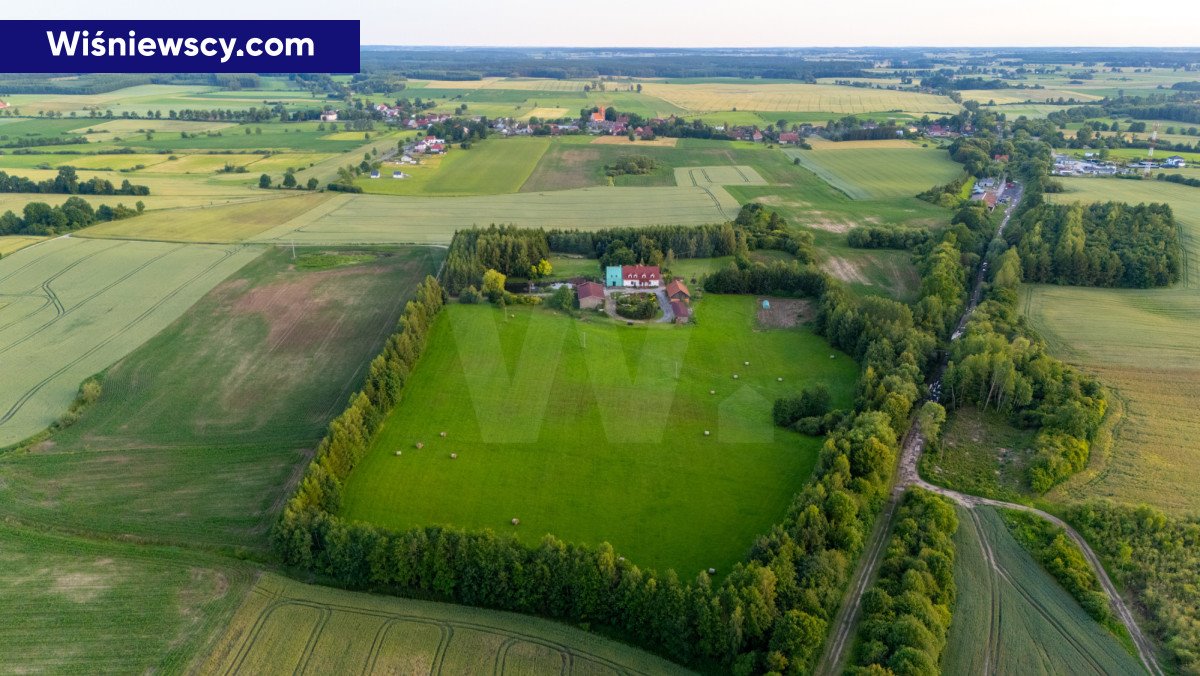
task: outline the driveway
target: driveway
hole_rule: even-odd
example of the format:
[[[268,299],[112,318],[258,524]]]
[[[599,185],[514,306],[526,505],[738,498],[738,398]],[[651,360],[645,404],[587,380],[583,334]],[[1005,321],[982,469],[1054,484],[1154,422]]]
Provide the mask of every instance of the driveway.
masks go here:
[[[655,322],[666,323],[673,322],[675,317],[664,287],[660,286],[652,288],[605,287],[605,310],[608,315],[616,320],[640,323],[645,323],[645,320],[633,320],[622,317],[616,313],[614,294],[619,293],[654,293],[657,299],[663,314]]]

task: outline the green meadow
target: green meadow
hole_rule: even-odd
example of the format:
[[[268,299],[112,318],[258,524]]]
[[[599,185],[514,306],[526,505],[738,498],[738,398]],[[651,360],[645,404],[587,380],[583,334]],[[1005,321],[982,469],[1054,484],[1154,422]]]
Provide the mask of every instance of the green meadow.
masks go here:
[[[789,149],[785,153],[853,199],[880,199],[912,196],[933,186],[946,183],[962,174],[962,166],[952,161],[947,153],[939,148],[926,148],[909,141],[895,140],[887,141],[813,142],[813,150]]]
[[[594,544],[606,541],[639,565],[678,571],[683,578],[713,566],[723,573],[744,556],[754,537],[775,523],[812,470],[821,440],[773,427],[770,410],[774,399],[816,384],[828,385],[838,407],[850,403],[858,366],[805,328],[763,330],[756,326],[756,298],[709,296],[696,304],[697,324],[628,326],[588,313],[583,321],[541,309],[509,308],[510,318],[491,306],[449,305],[437,319],[424,356],[408,382],[403,402],[392,412],[345,488],[342,515],[398,529],[434,524],[512,532],[531,546],[549,532],[567,541]]]

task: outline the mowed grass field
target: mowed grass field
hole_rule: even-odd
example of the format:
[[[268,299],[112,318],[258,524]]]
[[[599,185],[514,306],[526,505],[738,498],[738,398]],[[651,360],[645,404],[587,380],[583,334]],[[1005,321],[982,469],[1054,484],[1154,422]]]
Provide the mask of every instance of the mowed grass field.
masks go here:
[[[555,622],[515,614],[423,601],[370,595],[308,585],[268,573],[259,580],[211,653],[194,667],[204,674],[265,674],[324,673],[351,674],[453,674],[486,673],[515,676],[538,674],[616,675],[621,674],[666,675],[690,672],[644,652]]]
[[[548,532],[568,541],[595,544],[606,541],[637,564],[662,570],[672,568],[687,578],[710,566],[724,572],[744,556],[754,537],[779,519],[813,467],[821,440],[774,428],[770,415],[774,399],[820,383],[828,386],[838,407],[850,403],[858,366],[806,328],[759,330],[756,325],[757,298],[708,296],[696,306],[697,325],[626,325],[605,319],[577,320],[542,309],[510,308],[510,319],[491,306],[449,305],[437,320],[424,356],[408,382],[404,402],[391,413],[363,461],[345,484],[342,515],[398,529],[435,524],[513,533],[533,546]]]
[[[900,140],[883,141],[812,142],[813,150],[788,148],[784,152],[853,199],[879,199],[912,196],[933,186],[946,183],[962,174],[962,166],[952,161],[946,151],[938,148],[924,148],[912,142]]]
[[[1056,355],[1098,375],[1104,383],[1114,389],[1121,402],[1111,448],[1100,446],[1088,469],[1062,487],[1056,495],[1070,499],[1109,497],[1126,502],[1145,502],[1177,513],[1195,513],[1200,502],[1200,479],[1193,470],[1200,461],[1200,411],[1194,403],[1200,398],[1200,202],[1197,189],[1154,181],[1064,179],[1067,192],[1052,196],[1057,202],[1115,200],[1133,203],[1156,201],[1170,203],[1181,226],[1188,270],[1184,281],[1168,289],[1096,289],[1027,284],[1022,301],[1025,313]]]
[[[665,224],[698,224],[719,223],[736,217],[740,204],[723,189],[688,187],[600,187],[583,189],[450,198],[422,196],[336,195],[320,207],[252,237],[253,241],[307,244],[398,243],[448,243],[456,230],[477,225],[510,224],[526,227],[596,229],[617,226],[639,226]]]
[[[0,526],[0,594],[4,609],[4,640],[0,642],[0,655],[5,673],[85,673],[90,674],[183,673],[196,654],[206,654],[252,584],[253,572],[248,565],[198,552],[151,546],[94,541]]]
[[[0,259],[0,359],[6,365],[0,387],[0,447],[13,444],[44,429],[66,411],[82,380],[112,364],[164,328],[216,284],[259,254],[261,249],[238,246],[189,246],[161,243],[87,240],[73,237],[50,240]]]
[[[423,164],[415,166],[389,162],[382,165],[380,179],[360,178],[355,183],[367,193],[398,195],[427,195],[450,196],[516,193],[528,178],[550,145],[550,140],[544,137],[490,139],[474,144],[468,151],[454,146],[442,157],[422,158]],[[412,178],[394,179],[391,174],[397,170],[410,174]]]
[[[1032,674],[1136,674],[1145,672],[1136,658],[1130,655],[1116,638],[1089,616],[1086,612],[1029,554],[1010,534],[999,514],[991,508],[958,508],[960,526],[955,536],[956,550],[954,569],[957,597],[941,669],[945,674],[1009,674],[1017,676]]]
[[[368,362],[381,348],[417,281],[436,270],[444,252],[428,248],[351,252],[367,257],[358,263],[321,270],[295,266],[289,249],[271,249],[216,286],[175,321],[135,351],[140,339],[121,344],[130,354],[103,373],[103,393],[78,422],[30,450],[0,457],[0,509],[33,521],[109,533],[137,533],[158,539],[227,547],[264,547],[267,530],[296,470],[363,378]],[[141,245],[93,241],[92,245],[129,247]],[[70,359],[71,351],[56,351],[59,360]],[[302,265],[311,251],[297,250]]]

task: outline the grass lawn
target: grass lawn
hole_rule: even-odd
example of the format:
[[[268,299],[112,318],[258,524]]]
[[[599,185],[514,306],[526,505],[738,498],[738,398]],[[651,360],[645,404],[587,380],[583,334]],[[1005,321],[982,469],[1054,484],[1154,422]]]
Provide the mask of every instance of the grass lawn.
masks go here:
[[[491,139],[474,144],[468,151],[453,146],[443,157],[423,157],[421,165],[414,166],[388,162],[383,165],[379,179],[360,178],[355,183],[368,193],[399,195],[437,195],[441,196],[515,193],[521,188],[549,146],[550,139],[542,137]],[[410,174],[410,178],[397,180],[390,177],[397,170]]]
[[[137,533],[157,538],[219,546],[265,547],[265,534],[294,472],[363,378],[368,362],[380,349],[416,282],[435,270],[444,252],[430,247],[373,252],[316,250],[316,260],[335,263],[308,267],[311,256],[292,261],[290,248],[269,250],[211,290],[166,328],[103,373],[103,394],[75,424],[29,451],[0,457],[0,510],[36,521],[109,533]],[[53,371],[74,350],[47,351],[34,375]],[[109,366],[95,362],[61,386],[68,401],[83,378]],[[201,246],[66,240],[111,247],[210,248]],[[76,340],[107,335],[94,330],[74,332]],[[122,346],[128,351],[143,341],[132,333]],[[91,280],[102,285],[105,279],[93,270]],[[150,276],[141,285],[157,288]],[[132,313],[141,308],[129,301]],[[63,402],[51,414],[62,413]]]
[[[252,584],[253,572],[248,565],[195,551],[113,542],[101,542],[3,526],[0,530],[0,598],[4,598],[4,640],[0,642],[0,656],[6,673],[184,673],[197,654],[206,654]]]
[[[958,508],[960,526],[955,536],[956,554],[953,571],[958,594],[941,666],[944,674],[1054,674],[1077,673],[1122,674],[1144,673],[1139,661],[1128,653],[1121,643],[1084,610],[1032,557],[1011,535],[998,512],[989,507],[972,509]]]
[[[819,382],[829,386],[839,407],[850,403],[858,366],[806,329],[756,330],[754,297],[709,295],[696,305],[696,326],[655,325],[631,327],[594,317],[582,322],[543,309],[511,308],[507,321],[493,306],[449,305],[436,323],[426,353],[409,381],[404,402],[388,418],[364,460],[346,483],[342,515],[399,529],[435,523],[512,532],[511,518],[522,520],[515,534],[532,545],[548,532],[569,541],[595,544],[607,540],[637,564],[659,569],[674,568],[685,578],[711,566],[723,572],[744,556],[754,537],[776,522],[812,469],[821,440],[774,428],[770,413],[773,400]]]
[[[798,160],[806,167],[853,199],[880,199],[913,196],[933,186],[946,183],[963,174],[962,166],[952,161],[944,150],[931,147],[925,148],[908,141],[885,141],[812,142],[813,150],[790,148],[784,151],[790,157]]]
[[[318,673],[348,673],[388,671],[392,673],[452,673],[557,674],[568,664],[573,674],[635,674],[658,675],[688,673],[682,668],[637,649],[552,621],[509,613],[447,604],[358,593],[304,584],[269,573],[261,577],[237,612],[214,650],[195,665],[199,673],[291,674],[302,671]]]

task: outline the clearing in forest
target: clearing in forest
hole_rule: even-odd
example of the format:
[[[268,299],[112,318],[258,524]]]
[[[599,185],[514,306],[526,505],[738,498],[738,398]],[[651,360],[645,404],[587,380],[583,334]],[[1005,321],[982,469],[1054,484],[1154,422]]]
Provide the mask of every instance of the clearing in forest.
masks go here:
[[[509,308],[507,318],[492,306],[449,304],[436,321],[424,355],[408,382],[403,401],[388,417],[366,457],[345,484],[342,516],[394,528],[441,524],[513,534],[532,546],[549,532],[569,542],[596,544],[606,540],[636,564],[663,570],[674,567],[684,579],[712,566],[723,572],[743,558],[754,537],[777,522],[812,469],[821,440],[774,427],[771,416],[773,400],[821,383],[831,390],[834,406],[845,407],[851,399],[858,366],[806,327],[764,331],[757,323],[758,298],[709,295],[696,304],[697,325],[626,325],[589,314],[585,322],[543,309]]]

